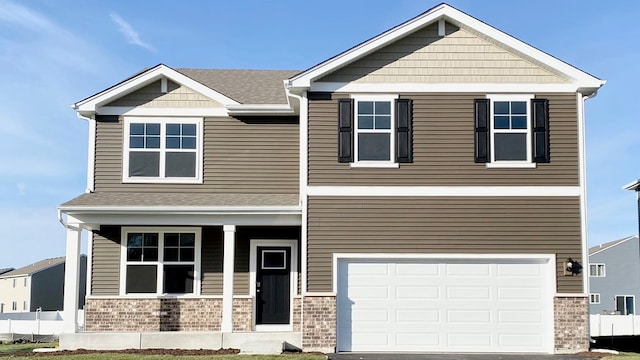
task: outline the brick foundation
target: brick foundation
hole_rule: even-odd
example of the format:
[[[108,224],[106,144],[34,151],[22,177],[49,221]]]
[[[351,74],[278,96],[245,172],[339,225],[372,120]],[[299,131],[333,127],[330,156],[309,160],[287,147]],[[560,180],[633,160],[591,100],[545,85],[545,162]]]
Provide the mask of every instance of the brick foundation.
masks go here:
[[[248,332],[252,331],[253,315],[253,298],[233,298],[233,332]]]
[[[89,332],[146,332],[169,331],[220,331],[222,299],[171,299],[87,299],[85,307],[85,329]]]
[[[554,325],[555,353],[559,354],[576,353],[589,350],[589,326],[588,303],[588,298],[584,296],[558,296],[554,298]]]
[[[301,330],[301,310],[302,312],[301,301],[302,299],[296,296],[293,300],[293,323],[292,321],[293,327],[293,331],[296,332],[300,332]]]
[[[302,345],[304,351],[334,352],[336,345],[336,300],[335,296],[305,296],[303,303],[303,310],[304,314],[302,332]]]

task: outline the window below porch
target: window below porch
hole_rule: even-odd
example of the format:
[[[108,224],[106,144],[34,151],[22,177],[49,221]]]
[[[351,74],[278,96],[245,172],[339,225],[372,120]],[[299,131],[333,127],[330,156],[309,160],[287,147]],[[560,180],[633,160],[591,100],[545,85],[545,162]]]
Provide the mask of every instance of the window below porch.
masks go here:
[[[122,228],[122,239],[121,294],[143,294],[168,295],[199,294],[200,275],[201,237],[201,230],[197,228]]]

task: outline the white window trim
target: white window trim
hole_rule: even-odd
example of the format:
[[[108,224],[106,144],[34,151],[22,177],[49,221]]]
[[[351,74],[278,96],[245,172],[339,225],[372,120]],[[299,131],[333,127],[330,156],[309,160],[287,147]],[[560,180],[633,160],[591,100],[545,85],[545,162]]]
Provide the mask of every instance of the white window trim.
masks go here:
[[[589,263],[589,277],[606,277],[606,264],[602,263]],[[591,270],[591,266],[596,266],[596,273],[594,274],[592,274]],[[602,269],[602,273],[600,275],[598,270],[599,269],[601,265]]]
[[[262,269],[269,270],[279,270],[286,269],[287,264],[286,251],[284,250],[265,250],[262,252],[261,267]],[[284,262],[283,266],[265,266],[265,256],[263,256],[267,253],[276,253],[283,254]]]
[[[203,118],[199,117],[128,117],[124,117],[123,126],[124,126],[123,151],[123,158],[122,179],[123,183],[175,183],[198,184],[203,183],[203,143],[204,133]],[[197,133],[196,144],[196,176],[193,178],[178,178],[174,177],[168,178],[164,177],[165,171],[165,157],[163,156],[167,150],[165,146],[166,138],[166,124],[170,123],[189,124],[195,124]],[[156,123],[160,124],[160,148],[156,150],[160,152],[159,177],[129,177],[129,151],[136,151],[141,149],[129,149],[130,139],[130,123]]]
[[[395,100],[398,99],[398,95],[386,94],[355,94],[350,97],[354,100],[354,113],[353,117],[354,141],[353,147],[354,155],[354,160],[350,165],[350,167],[357,168],[396,168],[400,166],[396,161],[396,148],[396,127]],[[358,158],[359,153],[358,148],[358,136],[359,132],[358,125],[358,103],[361,101],[386,101],[390,102],[390,112],[391,118],[389,131],[385,131],[367,130],[362,132],[371,133],[390,133],[390,159],[386,161],[373,161],[369,160],[365,161],[359,161]]]
[[[122,227],[121,232],[120,282],[119,292],[121,297],[147,298],[170,297],[194,297],[200,295],[201,285],[201,236],[202,230],[198,227]],[[195,233],[194,266],[194,274],[193,293],[181,294],[169,294],[163,292],[163,276],[164,264],[184,264],[184,262],[162,262],[164,239],[162,235],[167,232],[188,233]],[[144,262],[144,264],[157,266],[156,293],[126,293],[126,272],[128,263],[127,260],[127,234],[136,232],[149,233],[158,233],[158,261],[150,262]],[[131,262],[135,264],[141,262]]]
[[[624,308],[625,312],[629,311],[627,309],[626,298],[632,298],[633,302],[633,307],[634,313],[632,314],[627,314],[630,315],[635,315],[636,309],[636,302],[635,295],[615,295],[614,298],[615,303],[617,308],[617,297],[621,297],[625,298],[624,304]]]
[[[600,293],[591,293],[589,297],[589,303],[592,304],[600,304],[601,296],[600,298]]]
[[[491,157],[490,162],[486,163],[486,168],[536,168],[537,164],[532,160],[532,126],[531,121],[532,117],[531,100],[536,97],[532,94],[489,94],[485,96],[490,100],[490,115],[489,119],[490,123],[490,151]],[[494,103],[497,101],[523,101],[526,103],[527,113],[526,146],[527,159],[524,161],[515,161],[495,160],[495,139],[494,135],[497,133],[525,133],[524,131],[518,130],[515,131],[510,129],[509,130],[503,129],[496,130],[494,127]]]

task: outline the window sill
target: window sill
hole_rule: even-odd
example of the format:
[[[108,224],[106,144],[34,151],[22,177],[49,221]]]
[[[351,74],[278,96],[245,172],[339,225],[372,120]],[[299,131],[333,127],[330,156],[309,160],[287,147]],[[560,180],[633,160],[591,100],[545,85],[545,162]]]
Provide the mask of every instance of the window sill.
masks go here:
[[[536,168],[537,164],[536,163],[528,162],[506,162],[502,162],[486,163],[486,168]]]
[[[353,168],[399,168],[399,164],[397,163],[385,162],[357,162],[353,163],[350,163],[350,167]]]
[[[165,179],[155,178],[123,178],[122,182],[126,184],[127,183],[144,184],[202,184],[204,180],[197,178],[169,178]]]

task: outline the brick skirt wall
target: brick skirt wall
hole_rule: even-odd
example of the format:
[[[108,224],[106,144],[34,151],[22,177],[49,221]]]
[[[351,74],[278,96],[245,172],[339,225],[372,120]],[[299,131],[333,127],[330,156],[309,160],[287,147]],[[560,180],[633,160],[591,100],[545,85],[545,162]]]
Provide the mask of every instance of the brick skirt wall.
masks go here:
[[[171,299],[87,299],[85,307],[85,330],[89,332],[146,332],[169,331],[220,331],[222,299]]]
[[[303,302],[302,346],[304,351],[334,352],[336,347],[336,300],[335,296],[305,296]]]
[[[559,354],[568,353],[576,353],[589,350],[589,329],[588,298],[585,296],[565,296],[559,295],[554,298],[554,325],[555,331],[554,335],[555,343],[555,353]]]

